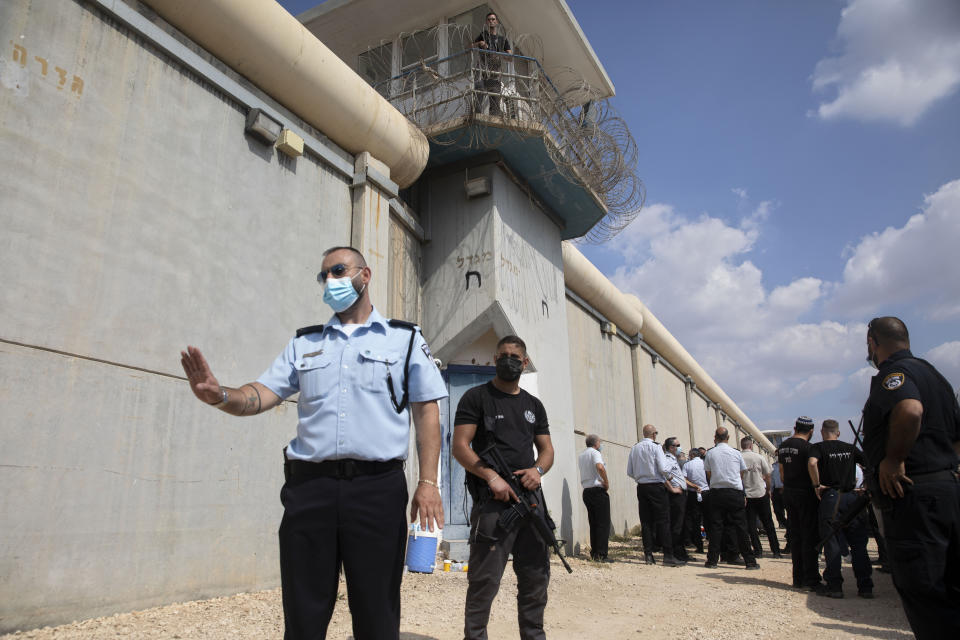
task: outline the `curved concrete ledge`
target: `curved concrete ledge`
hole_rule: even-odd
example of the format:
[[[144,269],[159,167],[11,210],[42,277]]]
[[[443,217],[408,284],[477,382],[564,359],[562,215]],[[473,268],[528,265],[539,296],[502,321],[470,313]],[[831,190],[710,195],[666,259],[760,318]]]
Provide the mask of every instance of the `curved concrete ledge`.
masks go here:
[[[756,426],[653,314],[636,296],[621,293],[578,249],[568,242],[563,242],[562,249],[565,285],[629,335],[634,335],[642,331],[644,341],[648,344],[683,374],[690,377],[701,391],[714,402],[760,445],[769,452],[774,452],[774,447]]]
[[[354,154],[366,151],[390,167],[392,180],[404,188],[415,181],[425,167],[429,152],[428,140],[416,127],[365,82],[300,23],[273,0],[144,0],[157,13],[200,45],[314,126],[343,148]]]

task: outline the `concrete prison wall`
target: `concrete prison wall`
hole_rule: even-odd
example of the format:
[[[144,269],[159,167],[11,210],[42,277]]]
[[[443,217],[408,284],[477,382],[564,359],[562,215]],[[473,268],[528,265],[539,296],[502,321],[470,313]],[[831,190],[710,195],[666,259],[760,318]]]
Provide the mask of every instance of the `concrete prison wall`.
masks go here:
[[[225,384],[239,384],[260,375],[299,326],[326,320],[315,278],[321,247],[351,243],[351,179],[312,152],[292,160],[244,133],[247,107],[229,94],[250,95],[303,131],[309,128],[184,40],[181,54],[194,54],[221,83],[217,85],[93,3],[14,0],[0,4],[0,220],[3,226],[0,370],[4,444],[0,453],[0,632],[156,604],[274,586],[278,581],[275,534],[280,518],[281,450],[293,431],[296,407],[288,402],[269,414],[242,422],[193,401],[182,377],[177,350],[191,343],[200,346]],[[394,233],[395,262],[405,267],[393,289],[404,314],[414,309],[417,252],[400,229]],[[354,158],[328,142],[322,152],[352,172]]]

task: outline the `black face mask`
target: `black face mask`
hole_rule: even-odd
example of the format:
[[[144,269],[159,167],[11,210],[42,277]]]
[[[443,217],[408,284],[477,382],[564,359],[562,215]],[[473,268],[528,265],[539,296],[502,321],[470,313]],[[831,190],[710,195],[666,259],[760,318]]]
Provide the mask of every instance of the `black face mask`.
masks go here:
[[[496,375],[502,380],[508,382],[516,381],[520,376],[524,367],[523,361],[515,359],[505,355],[499,358],[496,362]]]

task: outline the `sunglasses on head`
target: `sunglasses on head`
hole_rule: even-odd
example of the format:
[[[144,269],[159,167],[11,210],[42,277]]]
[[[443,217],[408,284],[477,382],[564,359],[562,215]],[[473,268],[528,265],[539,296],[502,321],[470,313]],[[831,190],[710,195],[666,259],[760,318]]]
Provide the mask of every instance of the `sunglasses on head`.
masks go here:
[[[355,267],[343,264],[344,263],[339,263],[326,270],[321,270],[317,277],[318,283],[324,284],[328,276],[332,276],[335,278],[339,278],[344,276],[348,270],[360,267]]]

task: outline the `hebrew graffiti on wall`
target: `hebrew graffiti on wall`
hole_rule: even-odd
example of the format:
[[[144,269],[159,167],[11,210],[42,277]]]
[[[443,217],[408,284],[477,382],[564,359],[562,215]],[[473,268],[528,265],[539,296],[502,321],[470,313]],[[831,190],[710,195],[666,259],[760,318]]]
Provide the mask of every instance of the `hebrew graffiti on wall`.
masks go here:
[[[78,97],[82,96],[84,89],[84,81],[80,76],[71,74],[68,70],[56,64],[52,64],[47,58],[39,55],[31,56],[26,46],[9,41],[12,48],[12,54],[11,61],[0,67],[0,71],[6,70],[1,82],[6,87],[17,90],[23,95],[27,94],[26,87],[21,83],[26,83],[31,73],[36,74],[53,82],[59,91],[69,88],[69,92]]]
[[[562,299],[562,272],[526,240],[506,225],[501,225],[500,256],[497,267],[501,282],[501,296],[504,303],[516,311],[521,317],[530,322],[542,321],[550,317],[550,310],[558,307]]]

